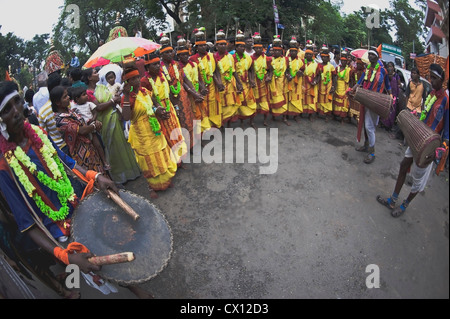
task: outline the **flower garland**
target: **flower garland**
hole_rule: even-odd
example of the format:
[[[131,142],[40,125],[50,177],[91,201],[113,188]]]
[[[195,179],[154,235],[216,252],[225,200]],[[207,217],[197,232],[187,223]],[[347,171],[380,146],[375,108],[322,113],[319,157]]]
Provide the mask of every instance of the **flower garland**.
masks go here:
[[[167,80],[166,82],[161,74],[160,75],[160,81],[164,87],[164,95],[163,99],[167,100],[166,101],[166,111],[169,112],[170,112],[169,86]],[[161,98],[159,94],[159,92],[154,80],[153,81],[152,77],[149,77],[149,81],[152,87],[152,90],[155,95],[156,99],[159,104],[161,104]]]
[[[297,73],[300,68],[299,66],[300,62],[300,59],[291,60],[293,59],[290,57],[289,56],[290,73],[291,77],[294,78],[297,76]],[[296,62],[295,66],[294,63],[292,62]]]
[[[209,71],[209,72],[207,75],[205,64],[204,66],[203,61],[200,56],[198,59],[199,65],[199,66],[201,70],[203,78],[204,81],[206,85],[210,85],[212,83],[213,79],[213,68],[211,59],[209,55],[207,55]],[[209,75],[209,80],[208,78]]]
[[[238,62],[236,66],[236,70],[237,70],[239,75],[242,77],[243,77],[246,70],[245,69],[245,64],[243,68],[241,62],[242,61],[247,59],[247,57],[244,52],[243,55],[242,60],[239,56],[237,52],[236,55],[235,55]]]
[[[65,219],[69,213],[69,209],[68,202],[74,203],[76,197],[72,185],[65,172],[64,167],[59,158],[55,149],[48,138],[39,127],[33,126],[27,122],[24,123],[25,134],[39,151],[44,161],[53,177],[48,176],[46,173],[37,170],[37,166],[31,160],[21,147],[13,143],[4,143],[3,139],[1,147],[7,161],[23,186],[29,197],[33,198],[38,208],[48,217],[54,221],[61,221]],[[42,199],[22,167],[26,167],[30,173],[34,175],[41,183],[56,193],[62,207],[57,211],[53,211]]]
[[[191,77],[190,72],[185,72],[186,78],[192,83],[194,87],[197,92],[199,91],[198,74],[198,69],[194,66],[191,65],[191,69],[194,74],[193,73],[193,77]],[[197,79],[195,82],[193,79],[193,78]]]
[[[177,88],[175,89],[176,88],[172,85],[170,85],[170,89],[173,95],[176,97],[180,94],[181,90],[180,76],[179,72],[178,67],[175,63],[174,65],[173,63],[174,71],[177,81]],[[167,79],[169,83],[173,80],[172,79],[165,65],[163,65],[162,68],[163,72]]]
[[[338,76],[343,80],[344,80],[347,72],[347,66],[345,69],[344,67],[344,71],[342,75],[342,71],[340,71],[338,72]]]
[[[426,119],[427,115],[430,111],[432,107],[436,101],[437,100],[437,96],[436,95],[432,95],[432,93],[430,93],[427,98],[425,102],[425,106],[424,110],[421,114],[420,120],[423,121]]]
[[[159,122],[155,116],[155,113],[152,107],[153,104],[151,98],[149,94],[144,94],[140,95],[138,94],[135,99],[140,102],[145,108],[148,116],[150,125],[152,130],[155,134],[156,136],[160,136],[161,134],[161,127]]]
[[[323,84],[326,85],[331,81],[331,79],[330,72],[325,72],[325,76],[323,72],[321,75],[322,81],[324,81]]]
[[[282,76],[284,67],[285,65],[285,61],[284,57],[279,57],[281,58],[275,59],[273,60],[274,70],[274,74],[276,78],[278,78]],[[279,65],[278,66],[276,65],[279,60],[281,62],[277,64]]]
[[[233,63],[231,54],[227,54],[227,57],[230,64],[230,67],[228,71],[227,71],[224,70],[222,61],[221,59],[218,63],[220,70],[221,74],[224,74],[224,79],[228,82],[230,82],[233,76]],[[229,74],[227,75],[225,75],[226,71]]]
[[[374,73],[372,70],[372,74],[371,77],[370,82],[373,82],[375,78],[375,76],[377,72],[380,67],[380,63],[379,65],[378,61],[374,69],[375,71]],[[371,69],[371,65],[369,62],[369,66],[368,64],[367,69],[365,73],[365,81],[369,80],[368,79],[368,74],[370,67]]]
[[[263,54],[263,60],[262,58],[263,63],[257,63],[260,59],[255,60],[255,71],[257,78],[261,81],[263,81],[266,73],[267,65],[267,61]]]

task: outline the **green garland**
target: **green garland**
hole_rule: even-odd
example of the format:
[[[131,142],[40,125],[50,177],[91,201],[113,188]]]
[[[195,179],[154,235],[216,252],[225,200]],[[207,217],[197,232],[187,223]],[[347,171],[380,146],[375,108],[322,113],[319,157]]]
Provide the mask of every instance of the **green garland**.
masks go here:
[[[331,81],[330,72],[326,72],[326,80],[324,75],[322,72],[322,81],[324,81],[323,84],[326,85]]]
[[[230,67],[228,71],[227,71],[225,71],[221,62],[220,60],[218,63],[220,70],[221,74],[223,74],[224,75],[224,79],[228,82],[230,82],[233,76],[233,62],[230,54],[227,55],[230,63]],[[226,72],[229,74],[227,75],[225,75]]]
[[[377,61],[377,63],[374,69],[375,71],[374,73],[373,71],[371,77],[370,82],[374,82],[373,81],[378,70],[380,66],[380,65]],[[369,80],[368,79],[368,72],[371,67],[371,66],[370,62],[369,65],[367,67],[365,74],[365,81]]]
[[[55,149],[45,134],[37,127],[31,127],[44,144],[39,151],[52,174],[53,178],[42,172],[37,170],[36,166],[22,149],[18,145],[14,151],[10,151],[6,154],[6,158],[16,175],[28,194],[35,202],[38,208],[48,217],[54,221],[61,221],[65,219],[69,213],[70,209],[68,205],[68,201],[74,201],[76,197],[71,183],[67,176],[64,167],[59,158]],[[40,182],[51,190],[56,192],[61,205],[61,208],[56,212],[48,206],[37,193],[36,189],[27,176],[20,163],[22,163]]]
[[[346,74],[347,72],[347,68],[345,68],[343,74],[343,76],[342,74],[341,76],[342,72],[341,70],[338,74],[341,79],[345,79]]]
[[[430,111],[435,102],[436,102],[437,98],[435,95],[429,94],[425,102],[425,106],[424,110],[421,114],[420,120],[424,122],[427,116],[427,115]]]
[[[176,97],[180,94],[181,90],[181,84],[179,80],[177,83],[177,88],[175,89],[176,88],[172,85],[170,85],[170,89],[174,96]]]
[[[278,78],[282,76],[283,72],[283,68],[282,66],[280,71],[277,71],[278,68],[274,66],[274,74],[276,78]],[[282,57],[278,59],[282,60],[280,61],[285,61],[283,57]],[[273,61],[274,63],[276,59],[274,59]],[[281,66],[281,63],[280,64]]]
[[[144,107],[148,116],[150,126],[152,130],[155,134],[155,136],[160,136],[161,134],[161,127],[159,122],[155,115],[155,113],[152,107],[153,105],[152,101],[149,94],[144,95],[144,97],[139,94],[136,96],[136,100],[140,102]],[[158,101],[159,97],[157,97]]]
[[[203,64],[201,57],[198,58],[198,64],[201,69],[202,75],[204,81],[207,86],[211,84],[213,80],[213,73],[212,68],[213,70],[211,59],[209,56],[207,56],[208,60],[209,70],[209,74],[210,78],[208,81],[208,76],[206,73],[206,69]]]
[[[207,76],[206,71],[205,69],[202,69],[202,73],[203,79],[206,85],[208,85],[212,83],[213,79],[213,77],[212,77],[208,80]]]

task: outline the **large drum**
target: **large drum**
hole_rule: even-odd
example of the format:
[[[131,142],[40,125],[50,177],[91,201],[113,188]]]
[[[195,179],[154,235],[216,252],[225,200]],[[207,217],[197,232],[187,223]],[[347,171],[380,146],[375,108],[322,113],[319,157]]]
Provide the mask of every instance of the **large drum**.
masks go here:
[[[171,256],[172,250],[172,237],[171,230],[165,218],[155,206],[146,199],[128,191],[119,191],[120,197],[141,217],[136,220],[126,213],[102,192],[92,194],[82,201],[73,214],[72,223],[72,239],[84,245],[94,254],[98,256],[103,256],[126,252],[133,252],[135,259],[128,263],[115,264],[102,266],[101,271],[97,272],[101,277],[113,281],[126,285],[143,283],[153,278],[165,268]]]
[[[397,122],[405,137],[408,145],[411,148],[415,162],[418,167],[425,168],[435,159],[435,151],[441,144],[441,136],[435,132],[422,121],[421,121],[408,110],[402,110],[397,117]]]
[[[357,87],[354,99],[378,115],[383,119],[385,119],[389,117],[391,109],[393,108],[393,98],[389,95],[380,93],[365,89],[361,87]]]

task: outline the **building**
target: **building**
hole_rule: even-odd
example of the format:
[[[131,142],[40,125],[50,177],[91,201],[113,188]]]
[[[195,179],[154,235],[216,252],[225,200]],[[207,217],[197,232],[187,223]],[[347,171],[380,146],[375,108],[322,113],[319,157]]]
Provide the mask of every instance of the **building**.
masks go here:
[[[441,1],[444,5],[444,13],[441,7],[438,3],[432,0],[427,0],[427,8],[425,16],[425,26],[429,28],[429,32],[426,38],[426,52],[437,55],[447,58],[448,56],[448,40],[443,30],[445,30],[444,27],[448,28],[448,1]],[[447,34],[448,36],[448,29]]]

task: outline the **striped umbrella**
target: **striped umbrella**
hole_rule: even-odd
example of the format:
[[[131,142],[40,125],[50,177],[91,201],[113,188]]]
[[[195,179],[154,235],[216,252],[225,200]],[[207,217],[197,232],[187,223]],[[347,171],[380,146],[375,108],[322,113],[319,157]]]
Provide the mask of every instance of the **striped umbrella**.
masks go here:
[[[124,57],[131,54],[134,57],[142,56],[160,48],[160,45],[152,41],[143,38],[133,37],[120,37],[106,43],[99,47],[84,65],[83,68],[91,68],[106,65],[112,63],[117,63],[123,61]]]

